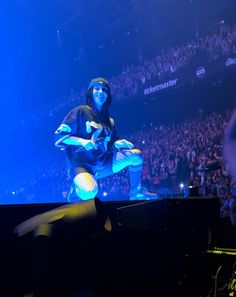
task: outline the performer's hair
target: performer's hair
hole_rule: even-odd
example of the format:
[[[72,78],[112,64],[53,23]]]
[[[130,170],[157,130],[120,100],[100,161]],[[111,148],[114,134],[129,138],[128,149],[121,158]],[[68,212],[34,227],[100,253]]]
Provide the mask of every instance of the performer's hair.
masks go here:
[[[104,103],[100,114],[105,122],[110,123],[109,116],[110,118],[110,108],[112,101],[112,97],[110,91],[110,89],[108,89],[108,95],[106,100],[105,103]],[[93,87],[90,87],[86,95],[86,104],[92,109],[94,113],[98,114],[98,113],[95,106],[94,102],[93,93]]]

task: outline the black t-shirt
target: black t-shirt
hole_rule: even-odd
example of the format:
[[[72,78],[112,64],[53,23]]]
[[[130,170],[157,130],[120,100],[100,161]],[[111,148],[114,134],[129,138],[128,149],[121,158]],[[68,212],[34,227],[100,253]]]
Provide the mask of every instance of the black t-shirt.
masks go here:
[[[117,140],[117,132],[112,118],[104,119],[96,113],[87,105],[80,105],[71,110],[66,116],[62,123],[55,132],[56,140],[55,146],[63,148],[65,150],[69,163],[69,167],[73,168],[85,165],[94,166],[99,166],[103,164],[106,158],[108,153],[111,153],[114,147],[113,145],[115,140]],[[97,145],[99,148],[87,151],[83,146],[68,145],[64,144],[63,140],[70,136],[74,136],[85,139],[92,139]]]

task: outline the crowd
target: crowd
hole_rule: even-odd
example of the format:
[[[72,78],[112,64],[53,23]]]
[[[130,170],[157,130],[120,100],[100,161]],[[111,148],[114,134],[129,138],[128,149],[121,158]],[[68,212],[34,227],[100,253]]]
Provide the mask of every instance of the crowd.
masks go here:
[[[142,150],[144,159],[144,167],[142,179],[143,185],[149,189],[158,192],[159,189],[171,189],[176,192],[186,195],[185,190],[194,189],[198,188],[198,195],[205,196],[218,196],[223,188],[229,192],[231,191],[231,180],[224,165],[222,151],[224,132],[231,113],[227,112],[223,114],[214,113],[203,119],[197,119],[189,120],[175,126],[175,124],[157,127],[150,127],[126,137],[132,141],[132,139],[136,146]],[[114,177],[105,179],[100,182],[100,186],[103,192],[109,192],[118,196],[118,193],[127,194],[128,186],[128,175],[122,173]]]
[[[214,33],[209,33],[204,36],[200,36],[185,43],[185,44],[160,50],[161,52],[149,60],[142,60],[136,65],[130,65],[123,67],[121,73],[115,76],[107,78],[110,82],[114,101],[118,101],[137,95],[141,86],[147,82],[154,79],[158,80],[162,80],[163,76],[167,76],[177,71],[187,65],[200,51],[205,53],[207,61],[210,62],[222,56],[236,53],[236,25],[232,26],[222,23],[215,29]],[[67,106],[71,106],[83,99],[86,91],[84,88],[76,92],[72,90],[70,96],[60,102],[50,110],[51,116]]]

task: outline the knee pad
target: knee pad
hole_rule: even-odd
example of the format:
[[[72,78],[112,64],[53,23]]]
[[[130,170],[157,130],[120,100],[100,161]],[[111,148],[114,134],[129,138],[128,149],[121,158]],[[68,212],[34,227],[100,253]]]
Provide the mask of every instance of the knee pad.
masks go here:
[[[83,200],[87,200],[92,199],[96,197],[98,191],[98,187],[89,189],[86,189],[80,188],[76,186],[75,190],[78,197]]]
[[[131,150],[133,151],[132,162],[133,164],[131,165],[135,166],[142,165],[143,161],[142,152],[140,150],[136,149],[133,149],[135,150]]]

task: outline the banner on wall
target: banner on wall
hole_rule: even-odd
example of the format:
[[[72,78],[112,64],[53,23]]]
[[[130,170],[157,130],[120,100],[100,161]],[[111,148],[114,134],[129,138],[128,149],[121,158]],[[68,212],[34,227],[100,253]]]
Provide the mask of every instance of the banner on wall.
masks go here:
[[[195,59],[195,63],[190,63],[186,66],[174,73],[163,75],[163,77],[161,78],[154,79],[144,83],[140,89],[140,93],[145,96],[150,96],[155,95],[160,92],[176,88],[183,86],[187,84],[192,84],[218,74],[224,73],[230,70],[236,70],[236,55],[232,56],[227,56],[221,57],[209,63],[206,61],[202,61],[197,65]]]

